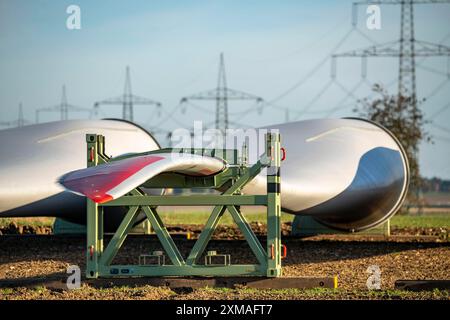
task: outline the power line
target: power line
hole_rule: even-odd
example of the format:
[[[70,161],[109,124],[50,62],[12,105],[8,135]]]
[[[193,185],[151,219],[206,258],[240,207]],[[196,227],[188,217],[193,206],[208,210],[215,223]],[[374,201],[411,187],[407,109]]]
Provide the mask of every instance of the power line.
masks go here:
[[[416,66],[415,58],[418,56],[426,57],[435,56],[450,56],[450,48],[441,44],[436,44],[415,39],[414,20],[414,5],[419,4],[450,3],[448,0],[381,0],[379,1],[361,1],[353,3],[353,10],[357,6],[362,4],[366,5],[373,4],[390,4],[401,5],[400,30],[400,39],[383,44],[375,45],[361,49],[335,54],[334,57],[397,57],[399,61],[398,86],[398,95],[411,95],[412,99],[413,107],[417,107],[416,90],[416,76],[415,72]]]
[[[216,117],[215,122],[215,128],[222,131],[224,134],[230,123],[229,119],[228,102],[231,100],[235,101],[252,100],[258,103],[262,103],[264,101],[261,97],[241,91],[229,88],[227,85],[226,78],[225,65],[223,53],[221,53],[220,58],[217,87],[214,89],[183,97],[180,102],[186,108],[186,104],[193,100],[201,101],[212,100],[216,102],[216,106],[215,113]]]
[[[178,125],[183,126],[185,124],[179,121],[174,117],[172,116],[182,107],[181,103],[177,105],[169,112],[165,114],[167,115],[155,126],[154,127],[158,128],[162,125],[164,124],[170,119],[177,123]]]
[[[447,143],[450,143],[450,137],[440,136],[438,136],[434,135],[433,138],[440,140]]]
[[[309,78],[317,72],[325,63],[329,58],[331,54],[335,52],[347,39],[352,33],[354,30],[353,28],[348,31],[340,41],[335,45],[331,51],[302,78],[293,85],[283,92],[271,100],[270,99],[269,103],[273,103],[280,100],[291,93],[306,82]]]
[[[450,63],[448,63],[447,70],[447,72],[441,71],[442,70],[437,70],[428,66],[418,65],[416,66],[419,67],[419,68],[429,72],[432,73],[446,77],[449,79],[450,79]]]
[[[304,45],[285,54],[281,55],[263,58],[258,59],[245,57],[237,57],[237,59],[244,61],[260,62],[264,62],[273,61],[283,60],[283,61],[300,53],[304,53],[305,51],[314,47],[319,43],[322,42],[331,36],[338,30],[347,24],[341,21],[336,24],[331,28],[325,32],[321,34],[314,37],[314,40],[305,45]]]
[[[433,97],[442,90],[442,89],[448,82],[448,80],[445,80],[442,82],[429,93],[425,98],[427,100],[428,100]]]
[[[363,77],[351,90],[347,90],[340,82],[336,81],[335,82],[346,94],[344,98],[337,104],[337,106],[329,110],[329,111],[325,116],[325,117],[329,117],[330,116],[340,109],[341,109],[341,105],[349,98],[353,98],[357,103],[359,100],[354,94],[355,91],[364,83],[366,83],[366,81]]]
[[[130,70],[129,66],[127,66],[126,71],[125,82],[123,95],[118,97],[105,99],[94,103],[94,114],[98,114],[98,110],[101,105],[122,105],[122,117],[124,120],[133,121],[134,119],[134,111],[133,109],[134,105],[153,105],[160,109],[162,105],[160,102],[150,99],[141,97],[133,94],[132,92]]]
[[[303,114],[307,113],[310,108],[316,103],[331,86],[334,82],[333,78],[332,80],[331,78],[322,88],[310,101],[304,108],[302,108],[295,119],[299,119]]]
[[[0,126],[6,126],[10,127],[11,126],[18,127],[22,127],[26,125],[31,124],[31,122],[24,118],[23,111],[23,107],[22,103],[19,103],[18,110],[18,116],[16,120],[1,122],[0,121]]]
[[[450,133],[450,129],[441,125],[437,124],[433,122],[432,124],[431,122],[431,126],[432,126],[440,130],[445,132]]]
[[[324,65],[327,60],[331,58],[331,77],[334,78],[336,77],[336,65],[334,59],[335,55],[334,54],[342,45],[348,38],[353,32],[356,32],[364,38],[377,46],[377,42],[362,32],[356,27],[356,23],[352,23],[352,27],[343,37],[332,49],[328,55],[327,55],[300,80],[288,89],[273,99],[269,101],[269,104],[277,101],[283,98],[291,93],[295,90],[302,85]],[[325,92],[331,85],[331,83],[327,83],[326,89],[320,91],[318,96],[312,99],[312,103],[308,103],[304,110],[297,112],[297,119],[309,109]],[[367,69],[367,62],[364,56],[362,62],[361,76],[366,79]],[[291,110],[288,108],[284,108],[285,112],[288,114]]]
[[[39,114],[42,112],[59,112],[60,114],[60,119],[63,120],[68,120],[68,117],[69,111],[82,112],[91,112],[91,110],[86,108],[79,107],[68,103],[66,91],[66,86],[64,85],[63,84],[62,89],[61,101],[58,105],[50,107],[41,108],[36,110],[36,123],[39,123]]]
[[[449,102],[437,111],[431,115],[428,119],[431,120],[435,119],[436,117],[445,111],[450,108],[450,102]]]

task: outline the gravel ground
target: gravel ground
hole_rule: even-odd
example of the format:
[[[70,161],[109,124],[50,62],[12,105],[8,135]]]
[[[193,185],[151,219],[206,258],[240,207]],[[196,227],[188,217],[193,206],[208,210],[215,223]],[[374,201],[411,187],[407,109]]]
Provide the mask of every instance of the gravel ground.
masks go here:
[[[420,239],[420,242],[402,239],[398,241],[394,238],[387,240],[364,237],[331,238],[323,237],[316,237],[309,239],[299,239],[285,238],[283,242],[288,248],[288,257],[283,262],[284,276],[311,276],[324,277],[338,275],[339,290],[261,290],[239,289],[203,289],[182,291],[144,286],[135,288],[125,287],[105,289],[96,289],[85,286],[79,291],[49,290],[42,287],[34,288],[0,288],[0,298],[7,299],[256,299],[351,299],[450,299],[448,291],[427,291],[418,293],[393,290],[395,280],[442,279],[450,279],[450,242],[442,241],[437,238]],[[42,235],[38,236],[0,236],[0,279],[25,279],[39,276],[48,277],[64,274],[67,267],[72,264],[78,264],[84,270],[84,237],[68,237]],[[138,255],[161,249],[158,241],[152,237],[130,236],[113,263],[137,263]],[[242,240],[213,240],[207,249],[231,254],[232,263],[256,263],[255,258]],[[371,265],[377,265],[381,268],[382,290],[373,292],[366,289],[367,269]],[[176,242],[182,254],[186,255],[195,242],[179,238]]]
[[[449,291],[436,290],[432,291],[413,292],[393,290],[370,291],[366,290],[324,289],[299,290],[295,289],[285,290],[261,290],[239,289],[211,289],[211,288],[188,290],[172,290],[168,288],[161,288],[148,286],[134,287],[124,287],[101,289],[94,289],[88,286],[84,286],[80,289],[67,291],[59,290],[50,290],[42,287],[38,287],[33,289],[19,288],[11,289],[2,289],[0,294],[4,300],[88,300],[96,299],[101,300],[256,300],[349,300],[442,300],[450,300],[450,295]]]

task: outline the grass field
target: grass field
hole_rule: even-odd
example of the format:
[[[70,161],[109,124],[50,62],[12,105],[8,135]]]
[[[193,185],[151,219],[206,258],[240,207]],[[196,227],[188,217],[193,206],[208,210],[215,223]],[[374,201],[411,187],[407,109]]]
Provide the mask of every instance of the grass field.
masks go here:
[[[0,227],[5,227],[12,223],[25,226],[25,225],[38,227],[45,226],[52,226],[54,222],[55,218],[45,217],[31,217],[29,218],[0,218]]]
[[[409,227],[422,227],[426,228],[441,227],[450,227],[450,214],[432,214],[434,215],[414,216],[394,216],[391,220],[391,226],[402,228]]]
[[[429,228],[444,227],[450,227],[450,214],[446,213],[434,213],[429,215],[415,216],[404,216],[400,215],[394,216],[391,220],[391,226],[400,228],[417,227]],[[175,225],[178,224],[204,224],[209,216],[209,212],[172,212],[169,211],[160,213],[165,224]],[[37,217],[31,218],[0,218],[0,227],[8,226],[12,221],[19,225],[46,226],[52,226],[55,218]],[[265,213],[261,212],[249,212],[247,213],[243,212],[249,222],[265,222]],[[229,225],[233,223],[231,216],[227,213],[222,218],[221,223],[224,224]],[[282,213],[282,222],[289,222],[293,220],[293,215]]]
[[[205,212],[185,212],[181,213],[173,212],[162,212],[161,216],[165,224],[205,224],[210,214],[211,213]],[[247,212],[243,211],[246,218],[248,222],[265,222],[266,218],[266,214],[262,212]],[[231,216],[227,211],[223,216],[220,223],[228,225],[233,224],[233,221]],[[282,213],[281,218],[282,222],[289,222],[293,220],[293,215]]]
[[[402,228],[407,227],[450,227],[450,214],[443,213],[439,214],[416,216],[394,216],[391,220],[391,226]],[[188,212],[184,213],[166,212],[161,214],[163,221],[167,224],[204,224],[210,213],[202,213]],[[265,222],[265,213],[250,212],[245,214],[245,216],[249,222]],[[231,215],[227,214],[222,217],[221,223],[226,224],[231,224],[233,223]],[[293,220],[293,215],[282,213],[282,222],[289,222]]]

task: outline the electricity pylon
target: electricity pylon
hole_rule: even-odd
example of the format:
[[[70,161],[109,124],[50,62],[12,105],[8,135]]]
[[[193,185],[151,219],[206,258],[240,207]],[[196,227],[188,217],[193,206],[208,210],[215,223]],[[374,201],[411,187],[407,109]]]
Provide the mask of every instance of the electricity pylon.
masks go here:
[[[215,89],[209,90],[188,96],[182,98],[180,103],[185,103],[191,100],[212,100],[216,102],[215,123],[215,128],[219,130],[223,133],[228,129],[230,121],[229,122],[228,104],[229,100],[237,101],[242,100],[252,100],[262,104],[263,100],[261,97],[227,87],[224,57],[223,53],[220,53],[220,58],[217,87]]]
[[[94,107],[94,114],[97,114],[99,109],[100,105],[123,105],[122,114],[122,118],[125,120],[132,121],[134,120],[133,107],[135,105],[154,105],[158,108],[161,108],[162,104],[160,102],[156,101],[150,99],[137,96],[132,93],[130,70],[128,65],[126,68],[126,76],[124,90],[123,95],[113,98],[106,99],[101,101],[95,102]]]
[[[15,120],[10,121],[0,122],[0,126],[18,127],[22,127],[26,125],[31,124],[31,122],[25,119],[23,115],[23,108],[22,103],[20,103],[18,109],[18,118]]]
[[[358,5],[371,5],[376,4],[397,5],[401,5],[400,28],[400,36],[398,40],[357,50],[353,50],[333,55],[332,58],[343,57],[359,57],[365,59],[368,57],[393,57],[399,59],[398,80],[398,96],[410,96],[414,108],[417,107],[416,74],[416,57],[445,56],[450,56],[450,47],[440,44],[436,44],[415,39],[414,22],[414,6],[418,4],[429,4],[450,3],[450,0],[367,0],[353,3],[353,19],[352,23],[355,28],[356,24],[356,10]]]
[[[42,108],[36,110],[36,123],[39,123],[39,114],[42,112],[59,112],[60,114],[60,119],[63,120],[68,120],[68,115],[69,111],[84,112],[91,112],[91,110],[87,108],[84,108],[72,105],[67,102],[66,88],[64,84],[62,87],[62,95],[60,104],[54,106]]]

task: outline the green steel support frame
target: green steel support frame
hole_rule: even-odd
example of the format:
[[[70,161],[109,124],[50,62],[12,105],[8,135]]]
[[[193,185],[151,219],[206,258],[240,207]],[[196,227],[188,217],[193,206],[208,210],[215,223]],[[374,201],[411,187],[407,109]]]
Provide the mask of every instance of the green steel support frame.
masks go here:
[[[280,134],[270,132],[266,137],[266,151],[256,164],[249,166],[244,161],[237,165],[237,150],[221,150],[224,160],[234,164],[211,180],[211,177],[189,177],[176,174],[162,174],[146,182],[143,186],[156,188],[195,187],[213,188],[223,190],[221,195],[209,195],[171,196],[167,195],[155,196],[146,194],[138,188],[122,197],[103,204],[98,204],[87,198],[87,257],[86,278],[110,277],[203,276],[252,276],[277,277],[281,275],[281,215],[280,192]],[[242,232],[259,264],[239,265],[213,265],[197,264],[221,219],[227,209]],[[113,259],[124,242],[133,225],[140,210],[144,212],[172,264],[166,265],[112,265]],[[155,207],[168,205],[197,206],[215,206],[204,228],[188,256],[184,259],[164,225]],[[267,246],[263,247],[240,210],[241,205],[265,205],[267,209]],[[107,206],[124,206],[130,208],[105,249],[103,245],[103,209]],[[86,137],[87,145],[87,166],[93,166],[114,160],[105,155],[105,140],[103,136],[89,133]],[[241,195],[241,189],[267,167],[267,193],[263,195]],[[217,156],[216,150],[200,149],[185,150],[181,149],[163,149],[156,152],[184,152],[199,153]]]

